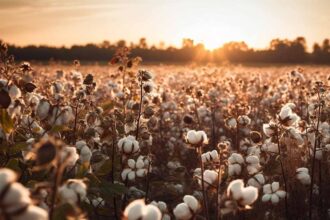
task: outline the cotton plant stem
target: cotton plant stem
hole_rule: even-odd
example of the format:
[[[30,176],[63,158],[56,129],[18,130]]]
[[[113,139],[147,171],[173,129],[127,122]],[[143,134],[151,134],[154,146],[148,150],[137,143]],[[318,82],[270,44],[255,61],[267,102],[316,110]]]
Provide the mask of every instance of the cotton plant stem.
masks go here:
[[[317,123],[316,125],[315,138],[313,152],[312,163],[311,174],[311,182],[309,196],[309,215],[308,215],[310,220],[312,219],[312,213],[313,197],[313,193],[314,177],[315,161],[317,145],[319,128],[320,120],[321,110],[321,106],[319,101],[318,112]],[[320,101],[320,97],[318,93],[318,95]]]
[[[138,114],[137,123],[136,133],[135,135],[137,141],[139,134],[140,121],[142,109],[143,95],[143,82],[141,79],[140,86],[140,97],[139,110]]]
[[[218,173],[217,184],[216,188],[217,186],[216,191],[216,219],[218,220],[222,219],[221,218],[219,214],[220,203],[219,201],[220,187],[220,183],[221,177],[220,179],[221,173],[221,163],[219,158]],[[221,153],[220,151],[219,154]]]
[[[115,176],[115,165],[114,160],[115,162],[116,146],[116,128],[116,124],[114,121],[114,126],[112,138],[112,161],[111,178],[112,184],[114,184]],[[120,220],[119,219],[117,211],[117,203],[116,196],[114,196],[113,199],[114,212],[114,216],[116,220]]]
[[[207,196],[205,188],[204,177],[204,166],[202,160],[202,146],[199,146],[198,148],[200,160],[201,171],[202,185],[203,200],[203,204],[206,217],[207,220],[209,219],[208,206],[207,200]]]
[[[287,196],[288,192],[287,181],[282,160],[281,150],[279,136],[279,129],[278,127],[276,132],[277,136],[277,142],[278,146],[279,158],[281,170],[282,178],[284,183],[285,193],[286,191],[285,198],[285,207],[286,219],[289,219],[288,204]]]

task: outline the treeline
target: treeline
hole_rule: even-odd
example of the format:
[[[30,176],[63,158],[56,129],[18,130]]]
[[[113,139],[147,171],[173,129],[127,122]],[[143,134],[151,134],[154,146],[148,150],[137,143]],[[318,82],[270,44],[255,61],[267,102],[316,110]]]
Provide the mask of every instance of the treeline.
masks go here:
[[[108,41],[105,41],[100,44],[74,45],[70,48],[64,47],[35,46],[28,46],[20,47],[13,45],[9,45],[9,53],[13,54],[17,60],[26,60],[47,61],[51,60],[60,61],[71,61],[77,59],[84,61],[109,61],[114,55],[117,48],[122,47],[129,47],[133,55],[142,57],[145,62],[223,62],[227,61],[231,62],[248,63],[307,63],[330,64],[330,40],[326,39],[320,44],[315,43],[312,52],[307,52],[306,41],[304,37],[299,37],[293,40],[283,39],[275,39],[271,41],[268,48],[261,50],[250,49],[245,42],[230,42],[212,51],[206,50],[203,44],[194,44],[193,40],[189,39],[183,39],[182,48],[169,47],[165,48],[161,43],[159,46],[148,46],[147,42],[145,38],[141,38],[137,44],[131,43],[129,44],[123,40],[112,44]]]

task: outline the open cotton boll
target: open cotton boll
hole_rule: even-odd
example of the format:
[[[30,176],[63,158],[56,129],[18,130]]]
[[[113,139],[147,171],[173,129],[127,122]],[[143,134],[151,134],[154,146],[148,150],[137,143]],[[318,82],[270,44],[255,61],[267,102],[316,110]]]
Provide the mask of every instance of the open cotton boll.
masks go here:
[[[14,215],[14,216],[10,218],[13,220],[47,220],[49,219],[47,211],[43,209],[33,205],[29,205],[26,210],[22,213],[18,215]]]
[[[181,220],[188,220],[192,218],[193,214],[190,210],[187,204],[185,203],[181,203],[179,204],[174,208],[173,213],[176,219]]]
[[[144,207],[143,211],[143,215],[142,220],[161,220],[162,215],[159,209],[158,208],[158,207],[152,205],[148,205]]]
[[[246,158],[246,162],[248,163],[247,168],[248,173],[251,175],[258,172],[259,171],[261,167],[259,163],[259,159],[258,157],[254,155],[251,155]]]
[[[229,185],[227,189],[227,196],[232,199],[237,201],[241,206],[246,206],[250,205],[255,202],[258,197],[258,189],[252,186],[244,187],[244,183],[243,180],[239,179],[232,181]]]
[[[275,134],[276,129],[275,124],[271,123],[267,124],[263,124],[263,131],[266,136],[271,137]]]
[[[92,156],[92,153],[90,149],[86,144],[80,151],[80,159],[83,163],[85,162],[89,162]]]
[[[39,119],[43,120],[46,119],[49,113],[50,109],[50,103],[45,99],[41,99],[38,104],[37,108],[36,113],[39,118]]]
[[[124,215],[127,220],[161,220],[162,215],[159,209],[155,206],[150,204],[151,205],[145,205],[144,200],[136,200],[132,202],[125,208],[124,213]]]
[[[15,85],[11,85],[13,86],[10,86],[8,93],[12,100],[13,100],[17,99],[21,97],[21,90]]]
[[[262,201],[265,202],[269,202],[269,201],[273,204],[277,204],[280,200],[281,199],[285,198],[286,194],[286,192],[284,191],[279,189],[279,184],[278,182],[274,182],[271,184],[267,184],[263,186],[263,190],[264,196],[263,194]]]
[[[217,181],[218,177],[218,173],[216,171],[212,170],[205,170],[204,173],[204,180],[206,184],[206,187],[208,187],[208,186],[213,184]]]
[[[244,184],[243,180],[239,179],[232,181],[228,186],[227,191],[227,195],[228,197],[232,197],[235,200],[237,200],[241,198],[242,190],[244,186]]]
[[[240,175],[242,170],[241,165],[239,164],[229,164],[228,167],[228,174],[229,176]]]
[[[199,203],[197,199],[193,196],[189,195],[185,195],[183,198],[183,200],[188,206],[192,211],[197,212],[199,208]]]
[[[203,131],[202,131],[191,130],[187,132],[186,138],[188,142],[189,143],[193,145],[202,144],[202,143],[207,144],[208,142],[207,136],[205,132]]]
[[[227,128],[228,126],[231,130],[232,129],[236,128],[237,124],[237,122],[235,118],[229,118],[231,119],[227,119],[226,122]]]
[[[77,141],[75,145],[78,150],[80,150],[85,146],[87,146],[87,143],[83,140],[79,140],[81,141]]]
[[[263,174],[259,173],[255,175],[248,180],[247,185],[256,187],[256,188],[260,189],[265,183],[265,178]]]
[[[16,176],[15,172],[12,171],[12,170],[5,168],[1,168],[0,171],[0,192],[2,192],[5,187],[9,184],[15,181],[16,181],[17,176]]]
[[[137,220],[142,217],[143,209],[145,205],[144,201],[142,200],[136,200],[132,202],[125,208],[124,212],[124,216],[128,219],[126,220]]]
[[[15,182],[10,185],[10,186],[2,201],[2,205],[5,207],[7,212],[10,213],[14,212],[25,206],[29,205],[31,203],[30,194],[29,190],[25,188],[22,184]]]
[[[210,162],[213,161],[218,161],[219,159],[219,155],[217,151],[215,150],[211,151],[209,151],[205,153],[204,152],[201,156],[203,164],[204,163]]]
[[[77,160],[79,159],[79,154],[78,156],[77,151],[75,147],[71,147],[67,146],[60,151],[60,161],[62,162],[66,161],[68,166],[72,166],[71,167],[75,165]]]
[[[118,147],[119,151],[124,153],[127,154],[134,154],[138,152],[140,150],[139,143],[135,138],[134,136],[129,135],[129,136],[121,138],[118,142]]]
[[[230,176],[239,175],[241,172],[242,169],[240,165],[244,163],[244,159],[241,154],[233,153],[228,159],[229,164],[228,167],[228,175]]]
[[[228,162],[232,164],[237,163],[241,164],[244,163],[244,159],[242,155],[237,153],[233,153],[228,159]]]
[[[240,204],[246,206],[246,205],[250,205],[255,202],[258,197],[258,189],[252,186],[248,186],[248,187],[242,189],[242,199],[240,200]]]
[[[299,181],[304,185],[310,185],[311,183],[311,177],[310,177],[308,169],[304,167],[300,168],[299,167],[296,171],[296,176]]]
[[[87,188],[86,184],[81,180],[75,179],[69,179],[68,181],[59,188],[58,192],[60,200],[63,203],[68,203],[73,204],[77,203],[77,202],[85,199],[87,192],[86,193]]]

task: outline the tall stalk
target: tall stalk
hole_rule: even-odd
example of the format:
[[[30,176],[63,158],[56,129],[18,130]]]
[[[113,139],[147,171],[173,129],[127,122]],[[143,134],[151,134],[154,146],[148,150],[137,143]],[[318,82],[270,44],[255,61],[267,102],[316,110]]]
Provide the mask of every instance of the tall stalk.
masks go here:
[[[317,145],[319,137],[319,128],[321,111],[320,94],[318,91],[318,101],[319,101],[317,121],[316,127],[314,144],[312,161],[311,178],[311,182],[309,196],[309,219],[311,220],[312,218],[312,208],[313,200],[312,202],[313,197],[313,193],[314,177],[315,161]]]
[[[139,109],[138,113],[137,122],[136,134],[135,135],[137,141],[139,133],[140,121],[142,109],[143,95],[143,82],[141,79],[140,84],[140,98]]]
[[[200,145],[197,149],[197,150],[199,154],[201,170],[201,176],[202,186],[203,200],[203,204],[205,212],[206,218],[208,220],[209,218],[208,207],[207,196],[205,188],[204,177],[204,167],[202,159],[202,145]]]
[[[279,133],[280,131],[278,127],[277,128],[276,133],[277,137],[276,137],[277,139],[278,149],[280,165],[281,169],[281,173],[284,184],[285,192],[286,192],[285,199],[285,207],[286,219],[290,219],[289,216],[288,207],[288,203],[287,196],[288,192],[287,181],[285,173],[283,164],[282,160],[281,156],[282,157],[281,153],[280,140]]]

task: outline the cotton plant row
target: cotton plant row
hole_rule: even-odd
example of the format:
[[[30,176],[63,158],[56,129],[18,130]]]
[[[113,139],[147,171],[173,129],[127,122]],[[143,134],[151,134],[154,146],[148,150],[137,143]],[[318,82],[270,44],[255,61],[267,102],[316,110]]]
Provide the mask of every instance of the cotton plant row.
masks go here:
[[[330,142],[329,107],[330,98],[328,77],[325,72],[318,75],[308,74],[299,69],[277,77],[271,73],[246,74],[245,69],[231,69],[208,66],[204,68],[172,67],[153,67],[155,74],[150,71],[136,69],[141,58],[131,58],[128,50],[124,48],[118,51],[111,61],[109,70],[80,66],[79,61],[75,61],[72,67],[45,73],[26,62],[17,65],[7,53],[6,47],[1,44],[0,95],[1,125],[0,129],[1,151],[1,170],[3,188],[1,192],[1,217],[15,219],[31,218],[38,219],[55,219],[64,217],[126,219],[220,219],[233,217],[251,219],[298,219],[307,216],[311,219],[325,219],[330,205],[325,196],[330,190],[325,183],[330,180],[328,174]],[[317,207],[322,204],[322,210]]]

